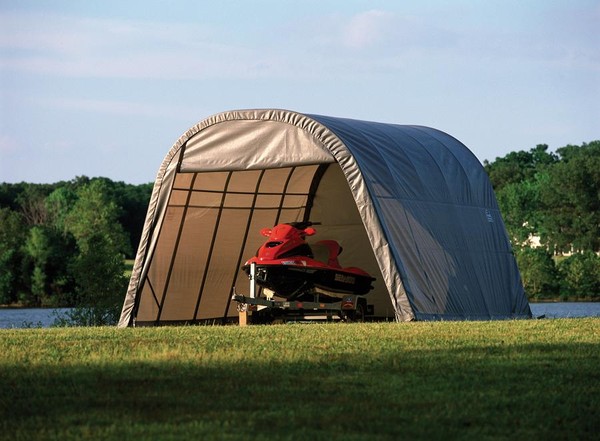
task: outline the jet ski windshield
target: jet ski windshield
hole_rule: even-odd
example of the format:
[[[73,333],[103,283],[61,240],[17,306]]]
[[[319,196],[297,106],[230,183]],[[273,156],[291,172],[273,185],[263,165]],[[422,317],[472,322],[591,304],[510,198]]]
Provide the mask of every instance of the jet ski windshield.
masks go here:
[[[302,244],[290,250],[279,255],[279,258],[286,258],[298,256],[299,257],[303,257],[314,258],[314,256],[311,247],[307,244]]]

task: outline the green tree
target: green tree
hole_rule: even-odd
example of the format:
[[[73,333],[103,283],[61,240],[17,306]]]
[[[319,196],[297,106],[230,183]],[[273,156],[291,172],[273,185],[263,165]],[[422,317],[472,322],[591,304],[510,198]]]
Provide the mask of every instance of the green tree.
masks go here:
[[[541,214],[544,220],[543,224],[547,239],[547,243],[558,251],[585,250],[600,251],[600,141],[595,141],[589,144],[584,144],[580,147],[568,146],[557,150],[562,160],[548,169],[548,181],[546,185],[540,188]]]
[[[512,183],[519,183],[533,178],[536,173],[555,163],[558,159],[556,155],[547,151],[549,147],[545,144],[540,144],[528,151],[523,151],[511,152],[503,157],[496,158],[494,162],[484,161],[484,167],[496,192],[503,188],[503,187]]]
[[[101,234],[97,234],[90,237],[87,241],[89,247],[78,255],[72,266],[77,283],[78,305],[70,314],[71,320],[78,325],[87,326],[97,326],[117,324],[124,296],[128,282],[127,278],[123,275],[123,258],[106,236]]]
[[[103,248],[96,254],[100,256],[107,254],[133,256],[133,251],[138,245],[153,184],[133,185],[112,181],[106,178],[89,178],[81,175],[72,180],[54,184],[0,183],[0,250],[0,303],[12,303],[20,301],[33,306],[46,305],[73,305],[81,295],[82,285],[90,285],[79,276],[76,289],[76,276],[93,253],[85,254],[92,244]],[[96,234],[102,235],[101,241]]]
[[[68,232],[66,224],[66,219],[68,215],[78,198],[76,191],[72,185],[67,185],[56,188],[46,199],[44,203],[48,218],[53,227],[59,231],[64,233]]]
[[[34,226],[29,230],[29,234],[24,246],[25,252],[30,259],[32,264],[32,268],[30,282],[30,291],[23,294],[20,300],[25,304],[29,306],[40,306],[44,303],[46,303],[47,295],[46,283],[47,277],[45,268],[51,252],[50,247],[50,240],[44,226]]]
[[[539,173],[534,177],[524,181],[511,183],[506,185],[496,192],[497,199],[512,245],[517,247],[527,243],[530,236],[539,234],[542,223],[540,216],[540,186],[544,185],[546,175],[543,173]]]
[[[153,187],[153,183],[137,185],[130,185],[119,183],[119,196],[116,201],[122,209],[122,213],[118,220],[128,234],[130,241],[130,251],[127,257],[133,258],[141,237],[149,202]]]
[[[127,284],[127,280],[123,274],[123,257],[128,248],[127,237],[118,221],[120,209],[109,196],[106,182],[99,180],[93,180],[77,190],[78,198],[72,209],[65,218],[65,227],[74,236],[77,246],[78,254],[71,267],[75,279],[78,306],[67,315],[67,321],[79,325],[104,325],[116,323]]]
[[[31,306],[72,306],[73,279],[69,274],[69,266],[74,250],[72,239],[51,226],[40,226],[31,227],[23,247],[26,265],[25,278],[29,289],[22,292],[20,298],[21,303]]]
[[[18,291],[19,285],[18,284],[22,259],[21,246],[26,236],[26,229],[20,214],[8,208],[0,208],[0,304],[9,304],[17,301]]]
[[[106,178],[94,178],[90,181],[101,181],[104,190],[108,198],[114,202],[119,208],[118,222],[120,223],[128,237],[129,245],[127,257],[133,257],[133,253],[137,248],[142,232],[149,201],[152,192],[153,184],[132,185],[120,181],[116,182]]]
[[[0,208],[9,208],[14,211],[18,211],[21,209],[21,205],[19,203],[19,195],[23,192],[25,187],[30,184],[22,183],[0,183]]]
[[[128,239],[122,227],[118,221],[121,211],[120,207],[109,196],[107,184],[101,180],[92,180],[89,184],[85,185],[77,190],[77,199],[72,208],[66,216],[64,220],[66,230],[74,236],[80,251],[85,251],[89,248],[91,239],[98,234],[104,235],[106,239],[115,249],[124,254],[128,253]]]
[[[24,218],[27,224],[31,226],[38,225],[45,225],[48,219],[48,215],[45,204],[45,199],[53,190],[53,186],[46,184],[25,184],[22,191],[18,195],[16,199],[21,209]]]
[[[561,261],[558,266],[561,283],[561,297],[566,298],[573,297],[591,299],[600,299],[600,257],[591,251],[587,251],[580,253],[576,253]]]
[[[543,248],[537,248],[523,247],[521,248],[515,248],[515,255],[525,290],[528,296],[533,298],[554,297],[558,292],[558,288],[557,269],[550,253]]]

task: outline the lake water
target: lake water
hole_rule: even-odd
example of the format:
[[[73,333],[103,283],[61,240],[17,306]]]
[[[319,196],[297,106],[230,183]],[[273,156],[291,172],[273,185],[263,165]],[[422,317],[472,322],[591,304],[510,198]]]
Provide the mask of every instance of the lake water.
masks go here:
[[[589,317],[600,317],[600,302],[555,302],[551,303],[530,303],[533,317],[538,317],[543,315],[547,318],[566,318]]]
[[[0,328],[27,328],[48,327],[52,326],[55,320],[61,315],[68,311],[68,308],[59,308],[55,309],[39,308],[4,308],[0,310]]]
[[[58,315],[64,314],[69,309],[65,308],[54,309],[30,308],[21,309],[19,308],[8,308],[4,309],[0,309],[0,328],[23,328],[48,327],[52,326]],[[536,317],[544,316],[547,318],[565,318],[588,317],[600,317],[600,302],[558,302],[554,303],[530,303],[533,316]]]

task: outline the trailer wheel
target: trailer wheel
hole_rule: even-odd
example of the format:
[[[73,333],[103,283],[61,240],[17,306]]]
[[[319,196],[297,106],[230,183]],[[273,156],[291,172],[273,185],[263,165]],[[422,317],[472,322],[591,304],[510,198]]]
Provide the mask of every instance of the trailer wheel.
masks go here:
[[[345,313],[344,320],[347,322],[365,322],[365,316],[366,308],[364,302],[359,300],[356,305],[356,309]]]
[[[365,312],[366,312],[364,303],[360,301],[357,303],[357,307],[354,313],[354,321],[357,322],[364,322],[365,320]]]

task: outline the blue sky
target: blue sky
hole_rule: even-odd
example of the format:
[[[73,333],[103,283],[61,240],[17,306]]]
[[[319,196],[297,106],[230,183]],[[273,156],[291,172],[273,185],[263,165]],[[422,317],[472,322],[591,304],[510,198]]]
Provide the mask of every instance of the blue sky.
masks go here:
[[[344,0],[168,1],[52,1],[0,0],[0,182],[55,182],[81,176],[102,176],[135,184],[152,181],[164,156],[180,135],[197,122],[220,111],[250,108],[282,108],[304,112],[401,124],[416,124],[434,127],[457,137],[482,161],[546,143],[551,149],[600,139],[600,0],[372,1]]]

